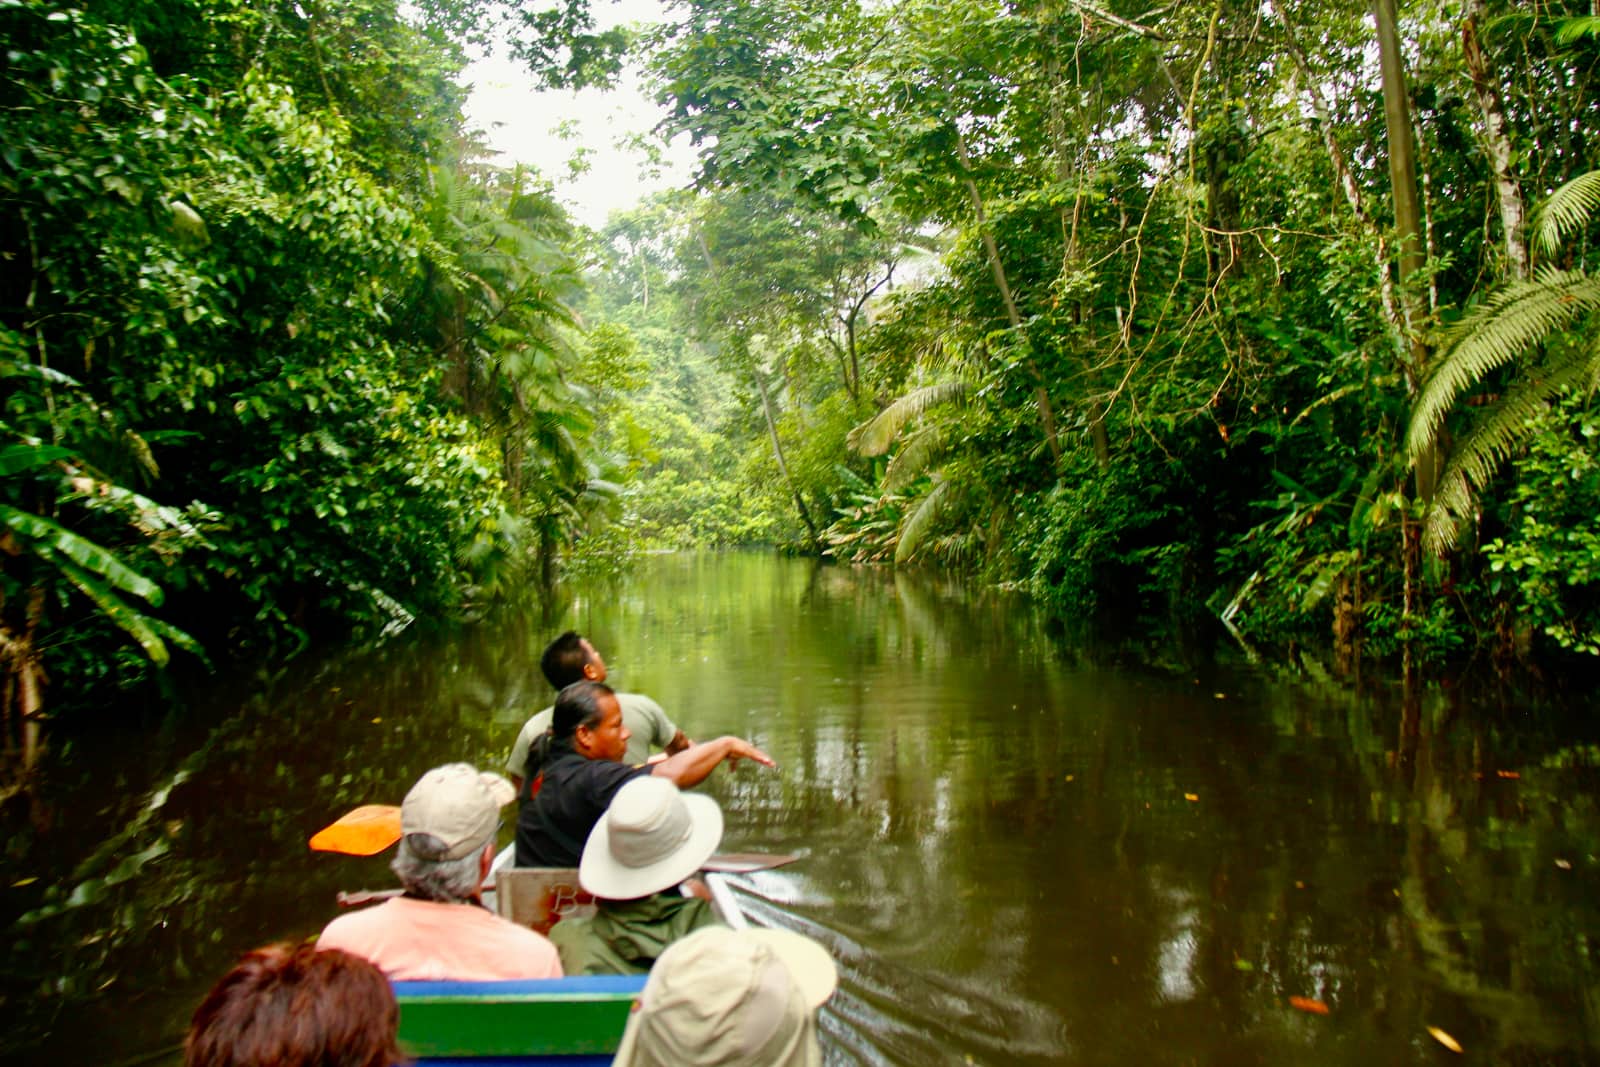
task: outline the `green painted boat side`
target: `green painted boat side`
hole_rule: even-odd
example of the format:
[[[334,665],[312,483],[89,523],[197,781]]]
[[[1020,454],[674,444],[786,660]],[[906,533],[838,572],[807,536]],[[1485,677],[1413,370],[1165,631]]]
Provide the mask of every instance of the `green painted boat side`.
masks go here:
[[[605,1063],[618,1047],[633,1003],[642,991],[647,976],[591,976],[496,982],[395,982],[394,987],[400,1009],[399,1036],[402,1049],[425,1067],[433,1061],[452,1065],[492,1060],[493,1067],[555,1062],[564,1057]],[[505,917],[544,933],[559,916],[581,904],[576,871],[559,869],[510,870],[510,846],[495,860],[496,884],[493,907]],[[737,929],[747,925],[735,897],[721,874],[704,876],[721,920]]]
[[[644,985],[644,976],[616,976],[513,982],[459,983],[395,983],[400,1009],[399,1036],[403,1050],[417,1059],[562,1056],[609,1054],[617,1049],[631,1006]]]

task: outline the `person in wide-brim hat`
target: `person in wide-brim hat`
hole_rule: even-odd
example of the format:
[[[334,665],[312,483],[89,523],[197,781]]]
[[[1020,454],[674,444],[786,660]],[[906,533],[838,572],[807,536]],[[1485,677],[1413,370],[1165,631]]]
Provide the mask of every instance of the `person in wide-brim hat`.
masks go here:
[[[698,872],[721,842],[723,816],[714,799],[684,793],[664,778],[640,777],[622,786],[586,841],[579,865],[579,884],[598,899],[594,917],[563,920],[550,931],[568,974],[634,974],[647,972],[668,945],[694,931],[719,923],[704,895],[684,896],[675,889]]]
[[[720,927],[695,932],[669,947],[659,958],[628,1022],[614,1062],[615,1067],[819,1067],[821,1060],[814,1013],[836,990],[837,967],[821,945],[795,932],[773,929],[732,930]]]

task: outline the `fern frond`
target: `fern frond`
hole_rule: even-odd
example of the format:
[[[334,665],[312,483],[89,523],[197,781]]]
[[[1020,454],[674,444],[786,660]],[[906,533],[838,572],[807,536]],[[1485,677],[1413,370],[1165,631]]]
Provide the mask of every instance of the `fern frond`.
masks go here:
[[[1529,435],[1534,421],[1565,387],[1586,384],[1595,373],[1595,351],[1584,347],[1553,358],[1518,380],[1500,402],[1480,413],[1470,430],[1456,442],[1441,474],[1423,526],[1423,547],[1439,554],[1455,546],[1457,530],[1471,515],[1473,489],[1484,489],[1499,467]]]
[[[1407,462],[1412,463],[1437,439],[1444,418],[1462,392],[1481,381],[1489,372],[1507,363],[1580,316],[1600,308],[1600,278],[1581,273],[1545,269],[1534,279],[1510,284],[1483,305],[1448,334],[1448,346],[1415,402],[1406,439]]]
[[[1589,373],[1589,352],[1578,350],[1550,360],[1512,386],[1501,401],[1479,414],[1470,430],[1451,452],[1475,487],[1484,488],[1502,461],[1510,457],[1517,446],[1529,436],[1531,423],[1564,388],[1587,380]]]
[[[1558,251],[1564,238],[1573,232],[1586,226],[1591,217],[1600,209],[1600,169],[1578,175],[1556,189],[1537,210],[1534,223],[1534,240],[1537,251],[1550,256]]]
[[[1434,494],[1424,518],[1421,541],[1425,551],[1442,556],[1456,546],[1460,527],[1470,515],[1472,496],[1464,474],[1458,465],[1447,462],[1436,483]]]
[[[905,562],[913,555],[942,509],[945,498],[951,490],[951,483],[940,474],[935,474],[932,486],[902,522],[895,550],[894,560],[896,564]]]
[[[938,457],[945,452],[944,424],[935,424],[918,430],[906,437],[885,470],[882,489],[886,493],[894,493],[902,490],[927,471]]]
[[[958,380],[937,383],[914,390],[894,400],[878,415],[852,429],[847,437],[847,444],[865,456],[882,455],[907,422],[937,405],[962,399],[970,392],[967,383]]]

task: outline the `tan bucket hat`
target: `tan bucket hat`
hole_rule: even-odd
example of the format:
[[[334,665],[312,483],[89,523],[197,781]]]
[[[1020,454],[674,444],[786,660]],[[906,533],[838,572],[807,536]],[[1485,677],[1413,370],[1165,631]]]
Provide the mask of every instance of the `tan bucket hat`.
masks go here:
[[[422,858],[435,861],[460,859],[484,847],[497,833],[500,809],[515,798],[515,790],[509,781],[498,775],[480,771],[467,763],[453,763],[437,767],[424,774],[405,796],[401,808],[401,830],[413,852]],[[439,845],[421,843],[410,835],[427,835],[438,840]]]
[[[683,793],[667,778],[648,776],[632,779],[617,791],[609,807],[588,836],[579,864],[579,882],[585,890],[602,899],[631,900],[672,888],[697,872],[721,842],[724,824],[721,810],[712,798]]]
[[[708,927],[675,942],[658,958],[625,1030],[613,1067],[683,1067],[687,1065],[730,1067],[819,1067],[821,1059],[815,1031],[815,1010],[835,991],[838,971],[824,948],[807,937],[785,930]]]

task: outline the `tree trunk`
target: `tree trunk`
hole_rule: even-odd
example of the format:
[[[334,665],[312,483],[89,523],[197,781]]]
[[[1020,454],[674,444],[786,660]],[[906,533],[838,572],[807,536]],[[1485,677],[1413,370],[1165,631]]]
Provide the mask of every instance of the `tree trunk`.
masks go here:
[[[1487,60],[1481,46],[1480,31],[1486,12],[1485,0],[1467,0],[1462,30],[1463,54],[1484,121],[1483,134],[1485,151],[1493,177],[1501,222],[1509,275],[1514,280],[1524,280],[1528,275],[1529,260],[1525,237],[1525,210],[1519,187],[1511,172],[1512,151],[1504,107],[1497,81],[1491,77]]]
[[[1417,281],[1425,268],[1415,170],[1415,155],[1405,74],[1399,41],[1395,0],[1374,0],[1388,139],[1392,197],[1399,243],[1400,292],[1405,321],[1405,336],[1415,379],[1423,378],[1428,360],[1428,351],[1422,335],[1422,313],[1415,292]],[[1438,461],[1432,446],[1416,460],[1416,487],[1419,498],[1426,502],[1433,498]]]
[[[1396,341],[1400,365],[1409,391],[1414,393],[1420,385],[1423,368],[1413,343],[1407,315],[1388,265],[1388,247],[1382,231],[1368,210],[1348,161],[1334,134],[1334,125],[1328,108],[1316,86],[1309,63],[1281,4],[1274,2],[1273,7],[1284,33],[1286,47],[1313,110],[1336,181],[1358,223],[1372,237],[1381,299],[1385,316]],[[1425,499],[1431,498],[1437,464],[1436,454],[1431,450],[1418,460],[1418,493],[1426,487]],[[1386,71],[1384,82],[1387,102],[1390,79]],[[1382,11],[1379,12],[1380,39],[1384,36]],[[1411,197],[1414,209],[1415,193],[1413,178]],[[1395,57],[1398,62],[1398,43],[1395,35]],[[1410,144],[1408,136],[1405,150],[1409,153]]]
[[[957,152],[962,171],[962,181],[969,194],[983,245],[1011,328],[1015,330],[1022,325],[1022,320],[991,230],[988,225],[982,197],[971,172],[970,160],[963,136],[958,133],[956,140]],[[1036,364],[1030,355],[1025,362],[1035,379],[1035,395],[1042,428],[1054,463],[1059,466],[1061,454],[1051,402]]]
[[[778,467],[789,489],[800,516],[809,533],[813,551],[820,551],[820,536],[799,489],[795,484],[786,461],[777,429],[769,392],[764,375],[758,366],[754,375],[762,404],[762,408]]]

